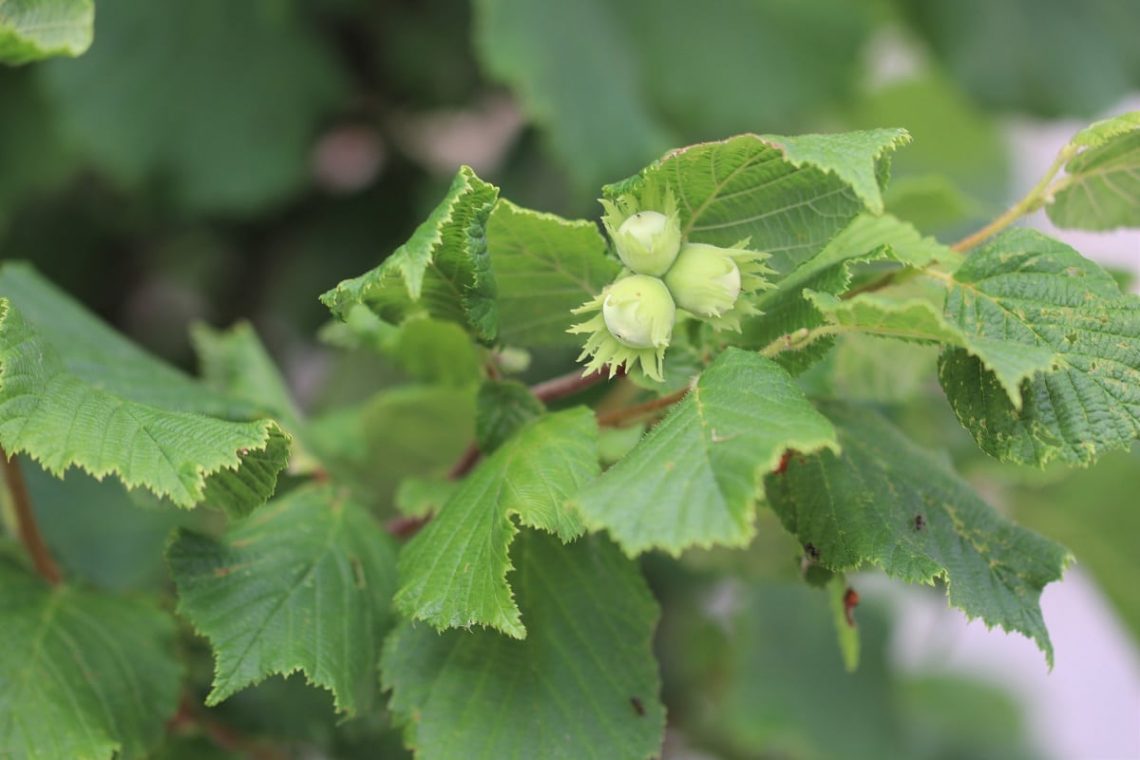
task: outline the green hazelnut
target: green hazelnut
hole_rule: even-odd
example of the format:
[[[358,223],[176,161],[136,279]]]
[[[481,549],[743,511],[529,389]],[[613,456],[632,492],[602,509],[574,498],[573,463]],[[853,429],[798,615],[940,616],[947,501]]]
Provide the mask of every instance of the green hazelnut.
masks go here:
[[[676,261],[665,277],[665,283],[679,307],[700,317],[719,318],[732,309],[741,293],[742,285],[741,271],[732,254],[734,250],[701,243],[687,243],[681,250]]]
[[[631,270],[639,274],[657,276],[664,275],[673,263],[680,249],[681,235],[679,219],[675,213],[668,215],[655,211],[641,211],[631,215],[623,221],[616,231],[612,233],[615,246],[620,259]]]
[[[602,305],[602,312],[606,328],[618,342],[630,348],[639,349],[661,348],[668,345],[675,317],[675,305],[668,289],[660,279],[646,275],[636,274],[621,279],[610,285],[604,294]]]

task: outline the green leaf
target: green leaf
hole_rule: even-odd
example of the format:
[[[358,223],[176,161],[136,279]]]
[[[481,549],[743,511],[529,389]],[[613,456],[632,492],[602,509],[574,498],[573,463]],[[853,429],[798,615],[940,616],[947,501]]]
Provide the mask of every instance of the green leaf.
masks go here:
[[[857,217],[819,252],[777,283],[776,287],[761,294],[756,302],[763,315],[745,321],[738,343],[745,347],[762,349],[778,339],[799,329],[816,327],[824,323],[823,314],[803,295],[806,289],[838,295],[846,291],[851,284],[854,270],[859,264],[892,259],[913,267],[923,267],[934,261],[953,262],[955,254],[932,238],[923,236],[911,225],[888,215],[876,217],[864,214]],[[830,338],[811,343],[805,350],[779,355],[778,362],[794,371],[802,370],[819,358],[831,344]]]
[[[1071,144],[1086,147],[1065,165],[1066,176],[1057,184],[1052,202],[1046,206],[1047,215],[1058,227],[1097,230],[1106,230],[1118,227],[1140,227],[1140,112],[1133,112],[1093,126],[1079,133]]]
[[[655,119],[638,77],[635,54],[617,26],[614,12],[607,4],[589,0],[567,3],[526,0],[481,0],[475,3],[475,47],[489,76],[512,87],[531,121],[547,129],[552,146],[582,187],[594,188],[616,172],[628,172],[667,148],[672,138]],[[590,40],[591,55],[582,55],[581,40]]]
[[[937,457],[919,448],[881,417],[867,409],[831,403],[823,409],[838,430],[842,454],[825,452],[809,457],[793,457],[785,473],[768,476],[765,484],[771,505],[791,533],[817,550],[819,563],[834,571],[849,571],[869,563],[880,567],[888,574],[911,583],[932,583],[939,577],[946,582],[950,603],[972,617],[1033,638],[1052,665],[1052,649],[1038,603],[1043,586],[1060,578],[1069,557],[1066,549],[1012,523],[987,505]]]
[[[996,3],[985,0],[962,0],[948,4],[934,0],[904,0],[900,5],[934,53],[977,102],[991,109],[1025,111],[1044,116],[1100,112],[1133,91],[1140,82],[1140,56],[1137,52],[1134,29],[1140,28],[1140,6],[1115,0],[1087,0],[1078,4],[1063,0],[1006,0]],[[1043,55],[1043,51],[1065,51],[1065,55]]]
[[[406,478],[400,484],[395,495],[395,506],[401,514],[411,517],[424,517],[439,511],[461,484],[457,481],[448,479]]]
[[[976,358],[957,348],[944,353],[940,363],[940,380],[955,413],[983,450],[1000,460],[1041,465],[1053,460],[1086,466],[1107,450],[1127,448],[1140,432],[1140,298],[1122,293],[1111,276],[1068,246],[1027,228],[1007,231],[972,253],[951,279],[944,314],[972,340],[1001,340],[1011,353],[1019,345],[1054,351],[1057,369],[1035,375],[1022,385],[1023,408],[1017,409],[999,388],[996,377]]]
[[[478,467],[467,478],[432,521],[401,550],[399,566],[401,586],[394,600],[398,609],[411,619],[424,620],[439,629],[480,625],[495,628],[517,639],[527,635],[506,578],[511,566],[507,552],[520,524],[554,533],[565,543],[582,534],[579,517],[569,508],[568,500],[598,472],[596,423],[592,411],[580,407],[539,418],[525,427]]]
[[[841,300],[829,294],[805,290],[805,296],[824,316],[828,322],[840,328],[856,330],[874,335],[922,343],[933,343],[960,348],[979,359],[994,376],[1016,410],[1022,407],[1021,383],[1037,373],[1054,369],[1060,360],[1059,355],[1048,347],[1024,344],[969,334],[950,322],[938,307],[926,300],[915,298],[901,300],[872,293],[862,294],[847,300]]]
[[[395,545],[363,508],[330,486],[306,486],[276,500],[227,532],[221,540],[182,530],[176,533],[166,555],[179,596],[178,612],[212,643],[216,659],[215,678],[205,704],[215,705],[244,688],[275,674],[287,675],[300,669],[312,684],[328,689],[334,696],[336,708],[351,715],[370,706],[381,640],[391,622],[389,608],[395,585]]]
[[[606,255],[606,243],[596,224],[586,221],[568,221],[557,216],[524,209],[504,200],[496,204],[487,226],[488,246],[498,288],[498,306],[501,325],[499,338],[504,344],[521,346],[578,345],[580,340],[566,332],[576,320],[569,312],[599,294],[617,275],[621,265]]]
[[[396,324],[413,315],[426,314],[438,319],[455,322],[468,328],[481,340],[491,341],[497,333],[499,320],[495,302],[496,285],[487,253],[486,223],[498,196],[498,188],[479,179],[469,167],[461,167],[446,196],[408,240],[381,264],[363,275],[344,281],[321,297],[321,301],[341,320],[355,304],[364,304],[384,320]]]
[[[0,268],[0,445],[10,453],[25,452],[57,476],[73,465],[99,478],[113,473],[129,488],[144,487],[184,508],[207,502],[232,514],[245,514],[266,501],[276,488],[277,475],[286,465],[290,439],[277,424],[266,419],[242,423],[231,418],[252,416],[250,406],[213,392],[135,347],[23,265],[8,264]]]
[[[477,447],[483,454],[490,454],[505,442],[519,429],[545,412],[545,406],[524,384],[514,381],[504,381],[488,380],[481,385],[476,400],[477,405],[475,426]]]
[[[313,24],[304,22],[300,11],[288,3],[230,3],[225,0],[147,0],[99,0],[98,41],[79,65],[57,60],[43,65],[40,72],[65,133],[93,165],[119,184],[170,199],[192,212],[248,213],[285,200],[303,188],[310,177],[310,149],[315,130],[339,107],[347,81]]]
[[[179,694],[180,668],[172,655],[174,628],[172,619],[149,603],[83,591],[66,584],[52,587],[7,559],[0,559],[0,700],[0,756],[50,760],[58,758],[140,758],[163,737],[166,720],[175,712]]]
[[[904,129],[894,128],[824,135],[812,134],[793,137],[765,136],[767,141],[782,152],[786,160],[796,167],[814,166],[833,174],[845,182],[872,213],[881,214],[884,209],[880,190],[879,159],[910,142],[910,136]]]
[[[5,0],[0,6],[0,63],[21,64],[54,56],[76,57],[85,52],[91,44],[93,36],[94,4],[92,0]]]
[[[386,641],[382,660],[383,688],[392,690],[390,708],[406,726],[407,743],[422,760],[455,758],[579,760],[583,758],[628,758],[635,760],[659,756],[666,714],[658,696],[660,683],[652,651],[653,631],[658,614],[657,606],[636,566],[601,537],[588,537],[563,547],[556,538],[536,531],[523,531],[511,552],[517,568],[511,579],[529,634],[525,640],[510,639],[490,630],[434,632],[427,627],[405,622]]]
[[[886,153],[906,139],[903,130],[877,130],[870,132],[806,136],[782,145],[786,138],[740,135],[723,141],[699,144],[673,151],[632,178],[605,188],[606,197],[612,199],[628,194],[652,198],[671,192],[678,201],[683,233],[691,240],[729,247],[748,237],[752,249],[771,253],[769,264],[784,276],[820,250],[864,208],[871,194],[867,176],[879,176],[885,169]]]
[[[195,325],[191,331],[191,338],[198,356],[203,383],[220,393],[247,402],[261,413],[278,419],[294,434],[301,432],[300,414],[289,390],[277,367],[250,324],[243,321],[226,330],[217,330],[204,324]]]
[[[775,468],[787,449],[805,452],[838,447],[830,423],[811,406],[788,373],[773,362],[751,353],[731,348],[720,355],[701,376],[691,392],[619,462],[577,495],[574,502],[590,530],[606,529],[631,557],[654,547],[675,555],[692,546],[745,546],[754,534],[755,506],[762,474]]]
[[[858,668],[861,644],[858,627],[854,622],[854,613],[847,605],[847,596],[850,588],[844,574],[836,574],[831,577],[826,586],[833,622],[836,632],[838,645],[845,669],[849,673],[855,673]]]

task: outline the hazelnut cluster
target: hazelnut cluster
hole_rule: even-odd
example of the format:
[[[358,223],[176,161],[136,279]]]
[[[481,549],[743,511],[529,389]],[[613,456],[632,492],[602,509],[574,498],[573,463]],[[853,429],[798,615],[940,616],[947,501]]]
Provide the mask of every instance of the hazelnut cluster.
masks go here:
[[[661,210],[642,209],[636,200],[627,196],[616,203],[603,201],[606,213],[602,220],[624,267],[617,277],[601,294],[574,310],[574,314],[593,313],[591,318],[570,328],[569,332],[589,334],[579,360],[589,359],[585,372],[593,372],[608,366],[611,377],[621,367],[639,365],[647,377],[663,381],[663,361],[676,323],[688,317],[709,323],[714,329],[739,330],[741,316],[759,313],[749,297],[770,285],[764,276],[772,272],[763,263],[768,254],[747,250],[747,239],[729,248],[687,241],[682,234],[679,214],[671,194],[657,205]]]

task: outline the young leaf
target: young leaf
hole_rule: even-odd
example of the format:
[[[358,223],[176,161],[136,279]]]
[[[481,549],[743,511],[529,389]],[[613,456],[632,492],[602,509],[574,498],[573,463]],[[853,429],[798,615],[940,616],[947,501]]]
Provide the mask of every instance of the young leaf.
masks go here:
[[[577,495],[573,502],[591,530],[606,529],[631,557],[654,547],[675,555],[692,546],[744,546],[752,539],[755,504],[762,474],[775,468],[786,449],[809,453],[824,448],[839,449],[830,423],[811,406],[788,373],[773,362],[755,354],[731,348],[720,355],[701,376],[691,391],[628,455]]]
[[[874,335],[924,343],[936,343],[963,349],[980,360],[993,374],[1015,409],[1022,407],[1021,383],[1039,372],[1045,372],[1055,368],[1059,360],[1058,354],[1047,347],[1015,343],[968,334],[947,320],[941,311],[928,301],[916,298],[900,300],[868,293],[846,300],[841,300],[830,294],[804,290],[805,296],[824,316],[826,320],[840,328],[851,329]]]
[[[1012,523],[988,506],[936,457],[914,445],[885,419],[866,409],[832,403],[823,409],[838,431],[842,454],[823,452],[814,456],[793,458],[785,472],[765,479],[770,503],[787,528],[804,543],[817,549],[819,563],[834,571],[849,571],[868,563],[879,566],[890,575],[912,583],[932,583],[937,577],[946,580],[950,603],[989,625],[1023,633],[1036,641],[1052,664],[1052,649],[1038,603],[1043,586],[1060,578],[1070,555],[1062,547]]]
[[[1060,227],[1096,230],[1106,230],[1118,227],[1140,227],[1140,112],[1134,112],[1095,124],[1079,133],[1072,142],[1085,148],[1068,162],[1065,167],[1067,176],[1061,180],[1052,201],[1046,208],[1049,218]]]
[[[0,63],[21,64],[54,56],[76,57],[85,52],[91,44],[93,36],[94,0],[9,0],[0,5]]]
[[[332,691],[336,708],[351,715],[371,705],[380,642],[390,623],[389,608],[395,585],[395,545],[366,511],[331,486],[306,486],[279,498],[227,532],[220,541],[181,529],[166,553],[179,596],[178,612],[211,642],[216,658],[215,679],[205,704],[214,705],[273,674],[287,675],[300,669],[311,683]]]
[[[872,132],[814,136],[780,144],[786,138],[740,135],[723,141],[699,144],[670,152],[636,176],[605,188],[606,197],[612,200],[629,193],[640,198],[662,197],[670,191],[679,203],[683,234],[693,241],[729,247],[748,237],[750,249],[771,253],[768,263],[783,276],[821,249],[861,211],[874,201],[867,179],[882,175],[887,153],[905,139],[905,130],[879,130]]]
[[[143,757],[162,737],[166,720],[174,713],[178,702],[180,669],[172,654],[174,627],[172,618],[148,603],[84,591],[65,585],[51,587],[10,560],[0,559],[0,710],[0,756],[38,759],[89,758],[96,760]]]
[[[250,324],[243,321],[226,330],[217,330],[204,324],[195,325],[191,331],[191,338],[200,363],[200,372],[204,383],[220,393],[249,403],[261,413],[279,419],[294,435],[301,431],[300,415],[289,390],[277,367]]]
[[[587,221],[568,221],[554,215],[532,211],[503,200],[496,204],[487,226],[488,247],[498,289],[498,307],[501,326],[498,339],[505,344],[520,346],[579,345],[581,340],[566,332],[576,320],[570,311],[596,296],[618,273],[620,265],[606,254],[606,243],[595,224]]]
[[[406,726],[406,741],[421,760],[460,758],[577,760],[581,758],[651,758],[660,753],[665,713],[659,698],[660,683],[651,645],[658,608],[636,566],[602,537],[587,537],[564,547],[555,537],[526,529],[511,550],[517,568],[511,578],[529,633],[525,640],[510,639],[490,630],[454,630],[439,634],[425,626],[405,622],[385,642],[381,665],[384,688],[392,691],[390,708]]]
[[[884,260],[894,260],[913,267],[923,267],[934,261],[951,262],[957,255],[930,237],[924,237],[911,225],[888,215],[877,217],[864,214],[857,217],[817,254],[799,266],[772,289],[761,294],[756,303],[762,314],[744,322],[740,346],[761,349],[781,337],[802,328],[816,327],[824,323],[823,315],[803,295],[806,288],[839,296],[851,285],[854,268],[860,264]],[[793,370],[802,370],[819,358],[831,344],[830,338],[812,343],[804,350],[779,356],[779,363]]]
[[[1056,353],[1055,370],[1034,375],[1022,385],[1023,408],[1017,409],[981,361],[959,348],[945,352],[940,362],[940,380],[956,414],[984,451],[1004,461],[1042,465],[1053,460],[1086,466],[1107,450],[1127,448],[1140,432],[1140,298],[1122,293],[1112,277],[1068,246],[1026,228],[1007,231],[971,254],[950,280],[944,314],[973,341],[979,338],[1003,342],[1010,353],[1032,346]]]
[[[498,196],[498,188],[479,179],[469,167],[464,166],[458,171],[446,196],[406,242],[377,267],[355,278],[344,281],[321,297],[321,301],[342,321],[355,304],[364,304],[384,320],[396,324],[415,314],[425,314],[465,326],[479,339],[489,341],[495,339],[499,323],[495,301],[496,287],[487,252],[486,223]]]
[[[541,417],[522,429],[468,476],[435,518],[404,547],[399,559],[400,588],[394,600],[398,609],[410,618],[427,621],[437,629],[482,625],[494,628],[518,639],[527,635],[506,578],[511,567],[507,551],[518,530],[515,523],[555,533],[564,543],[583,533],[579,517],[569,508],[568,500],[598,472],[597,433],[593,412],[582,407]]]
[[[57,476],[74,465],[100,478],[112,473],[130,488],[144,487],[184,508],[206,501],[240,516],[268,500],[288,456],[288,435],[269,419],[241,423],[232,419],[253,416],[255,408],[214,392],[131,345],[24,265],[8,264],[0,268],[0,446],[11,453],[25,452]]]
[[[504,381],[488,380],[481,385],[478,393],[475,425],[478,448],[484,454],[490,454],[512,436],[518,429],[545,412],[545,407],[526,386],[515,381]]]

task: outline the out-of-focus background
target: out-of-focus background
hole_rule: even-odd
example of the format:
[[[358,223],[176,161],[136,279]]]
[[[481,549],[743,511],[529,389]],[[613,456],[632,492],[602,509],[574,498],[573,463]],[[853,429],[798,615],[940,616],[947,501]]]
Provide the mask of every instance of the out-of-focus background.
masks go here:
[[[1140,107],[1140,3],[1123,0],[661,0],[146,0],[97,0],[95,43],[86,56],[0,70],[0,259],[25,259],[133,339],[177,365],[194,368],[188,325],[252,320],[310,414],[374,391],[389,377],[375,362],[322,344],[315,336],[329,317],[316,296],[342,279],[369,269],[401,243],[440,196],[458,165],[469,164],[521,206],[596,219],[599,186],[630,174],[668,148],[745,131],[782,134],[889,126],[907,127],[915,139],[895,159],[888,209],[947,242],[985,222],[1034,183],[1070,135],[1093,119]],[[789,642],[795,602],[775,590],[712,589],[699,612],[715,624],[719,603],[754,604],[756,646],[801,648],[784,659],[743,659],[737,669],[761,682],[732,692],[735,712],[719,717],[721,744],[670,732],[670,756],[844,756],[878,720],[873,694],[901,706],[891,712],[929,757],[1140,758],[1140,496],[1140,455],[1114,454],[1090,471],[1025,472],[996,466],[974,450],[927,375],[865,365],[852,352],[850,392],[884,404],[929,446],[945,449],[993,503],[1074,550],[1078,563],[1043,599],[1057,654],[1052,674],[1030,642],[970,624],[935,591],[903,589],[874,575],[856,578],[867,602],[865,661],[856,714],[832,690],[808,641]],[[64,548],[89,582],[119,589],[162,584],[158,549],[172,518],[122,501],[121,494],[73,473],[61,484],[31,473],[50,543]],[[712,633],[672,624],[667,612],[661,644],[668,693],[705,677],[694,670]],[[1049,231],[1122,274],[1140,275],[1140,233],[1077,234]],[[251,707],[245,715],[257,731],[281,729]],[[138,553],[115,553],[129,524]],[[701,710],[678,696],[681,716]],[[847,723],[826,732],[828,715]],[[1028,222],[1049,229],[1041,213]]]

